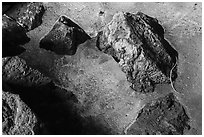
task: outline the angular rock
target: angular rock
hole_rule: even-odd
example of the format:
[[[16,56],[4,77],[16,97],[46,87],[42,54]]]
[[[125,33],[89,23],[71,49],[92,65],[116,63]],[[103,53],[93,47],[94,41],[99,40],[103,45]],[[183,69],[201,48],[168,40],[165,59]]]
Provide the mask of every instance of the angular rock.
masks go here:
[[[36,133],[35,129],[38,125],[38,121],[35,115],[27,105],[20,99],[18,95],[17,95],[2,91],[2,131],[4,135],[31,135]]]
[[[42,23],[42,17],[45,11],[45,9],[42,3],[38,2],[32,2],[28,3],[21,3],[17,4],[10,10],[5,13],[10,17],[14,19],[26,29],[26,31],[28,31],[32,30],[37,27],[41,25]]]
[[[3,57],[8,56],[14,56],[20,54],[26,50],[24,48],[19,46],[20,45],[22,45],[30,41],[30,38],[27,37],[26,32],[16,21],[5,15],[3,15],[2,18],[2,55]]]
[[[176,61],[178,54],[164,38],[164,31],[162,27],[155,18],[150,17],[140,12],[136,13],[138,14],[124,13],[121,12],[114,15],[113,19],[110,23],[106,25],[103,31],[99,32],[97,45],[99,49],[105,53],[110,54],[119,64],[122,69],[122,71],[126,73],[128,82],[132,83],[132,88],[137,91],[144,92],[148,92],[153,91],[155,84],[162,83],[169,83],[170,71]],[[176,79],[176,72],[173,70],[172,79]]]
[[[9,83],[11,84],[15,84],[27,87],[34,86],[39,86],[50,82],[51,80],[47,77],[46,77],[41,73],[39,71],[28,66],[24,60],[16,56],[17,57],[11,57],[3,58],[2,61],[2,78],[3,82]]]
[[[151,135],[161,134],[164,135],[183,135],[185,130],[190,130],[191,127],[190,127],[189,123],[190,119],[186,112],[184,108],[175,98],[172,92],[164,97],[162,97],[156,100],[151,103],[146,104],[145,107],[141,109],[136,120],[132,126],[127,130],[127,134]]]
[[[63,55],[73,55],[76,51],[78,45],[85,42],[87,39],[91,39],[90,38],[83,29],[71,20],[64,16],[61,16],[55,24],[52,29],[40,42],[40,48],[41,48],[55,52],[56,54]]]

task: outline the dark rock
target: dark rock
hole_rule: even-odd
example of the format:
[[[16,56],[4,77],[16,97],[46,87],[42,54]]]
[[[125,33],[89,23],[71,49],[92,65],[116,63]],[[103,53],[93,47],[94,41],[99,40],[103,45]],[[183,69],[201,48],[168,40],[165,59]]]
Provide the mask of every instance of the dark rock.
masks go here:
[[[19,54],[20,54],[26,50],[24,48],[19,46],[20,45],[22,45],[30,41],[30,38],[28,38],[25,31],[17,22],[5,15],[3,15],[2,18],[2,55],[3,57],[8,56],[15,56]]]
[[[76,51],[78,45],[85,42],[88,38],[89,39],[91,38],[85,33],[83,29],[71,20],[64,16],[61,16],[52,29],[40,42],[40,48],[41,48],[55,52],[56,54],[63,55],[73,55]]]
[[[150,17],[140,12],[136,14],[124,13],[118,13],[114,16],[112,21],[106,26],[102,32],[99,32],[97,45],[99,49],[108,54],[112,55],[114,59],[118,62],[124,72],[126,73],[128,81],[132,83],[132,88],[137,91],[146,92],[153,91],[155,84],[162,83],[168,83],[171,69],[175,63],[178,56],[178,54],[164,38],[164,31],[162,27],[155,18]],[[174,70],[171,78],[176,79],[176,73]]]
[[[46,77],[41,73],[39,71],[28,66],[27,65],[25,61],[16,56],[17,57],[11,57],[3,58],[2,61],[2,77],[3,81],[7,83],[18,84],[26,87],[33,86],[39,86],[50,82],[51,80],[47,77]]]
[[[26,31],[29,31],[34,29],[42,24],[42,18],[45,11],[45,9],[42,3],[38,2],[33,2],[29,3],[23,3],[17,4],[10,10],[5,13],[10,17],[14,19],[26,29]]]
[[[36,131],[35,130],[36,126],[38,126],[37,119],[35,115],[27,105],[20,99],[18,95],[17,95],[2,91],[2,130],[3,134],[10,135],[28,135],[35,134]]]
[[[175,98],[172,92],[166,96],[160,98],[150,103],[146,104],[144,108],[140,110],[140,111],[136,120],[132,126],[128,129],[127,133],[130,134],[138,134],[153,135],[157,134],[168,135],[183,135],[185,130],[190,130],[191,126],[190,128],[189,121],[190,119],[186,112],[184,108]]]

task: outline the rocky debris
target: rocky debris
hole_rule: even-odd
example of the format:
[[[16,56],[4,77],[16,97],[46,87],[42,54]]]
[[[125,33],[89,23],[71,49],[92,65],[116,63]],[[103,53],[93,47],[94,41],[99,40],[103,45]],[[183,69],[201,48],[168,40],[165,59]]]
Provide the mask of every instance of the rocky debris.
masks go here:
[[[34,29],[42,24],[42,18],[45,11],[45,9],[42,3],[38,2],[31,2],[27,3],[20,3],[15,5],[17,6],[13,7],[11,7],[13,8],[5,13],[10,17],[14,19],[26,29],[26,31],[29,31]]]
[[[30,38],[27,37],[26,32],[23,27],[20,26],[16,21],[5,15],[3,15],[2,18],[2,55],[3,57],[8,56],[14,56],[19,54],[25,51],[25,49],[24,48],[19,46],[20,45],[22,45],[30,41]]]
[[[110,23],[106,25],[103,31],[99,32],[97,45],[99,49],[105,53],[110,54],[119,64],[122,69],[122,71],[126,73],[128,81],[132,83],[132,88],[137,91],[144,92],[149,92],[154,90],[154,85],[160,83],[169,83],[170,71],[176,61],[178,54],[164,38],[164,31],[162,27],[155,18],[150,17],[140,12],[136,13],[138,14],[124,13],[121,12],[114,15],[113,19]],[[175,68],[172,75],[172,79],[176,79],[176,70]]]
[[[3,82],[9,83],[12,84],[16,84],[21,85],[26,87],[35,86],[39,86],[50,82],[51,81],[50,78],[49,78],[45,76],[37,70],[32,68],[28,66],[24,60],[19,58],[20,57],[14,56],[16,57],[7,57],[2,59],[2,76]]]
[[[146,104],[145,107],[141,109],[136,120],[132,126],[128,129],[127,133],[130,134],[151,135],[161,134],[164,135],[183,135],[185,130],[190,130],[191,127],[190,127],[189,123],[188,123],[190,119],[186,112],[184,108],[175,98],[172,92],[164,97],[158,98],[160,99],[155,100],[151,103]]]
[[[36,133],[35,129],[37,125],[37,119],[35,115],[27,105],[20,99],[18,95],[17,95],[2,91],[2,130],[3,134],[10,135],[31,135]]]
[[[21,85],[27,78],[22,71],[18,71],[16,66],[13,73],[19,75],[18,72],[22,72],[23,78],[14,78],[9,86],[10,87],[17,91],[22,91],[20,96],[27,105],[38,114],[48,128],[51,134],[91,134],[118,134],[137,117],[140,125],[141,125],[141,131],[137,130],[139,126],[135,127],[131,126],[130,130],[128,130],[128,133],[145,134],[182,134],[183,127],[180,121],[188,121],[189,117],[185,115],[185,110],[180,109],[181,107],[173,101],[167,101],[175,105],[168,110],[157,100],[151,104],[147,104],[139,113],[140,107],[145,105],[136,97],[140,95],[149,99],[149,95],[153,95],[158,93],[148,94],[144,94],[133,92],[131,90],[127,90],[129,85],[124,78],[124,74],[120,70],[110,56],[102,54],[95,49],[86,45],[85,47],[81,47],[75,57],[70,57],[64,56],[59,60],[54,61],[53,67],[48,67],[44,69],[54,81],[57,85],[65,89],[54,89],[57,87],[49,84],[36,87]],[[47,65],[46,63],[42,66],[37,60],[43,60],[40,62],[48,62],[53,59],[48,58],[54,54],[47,52],[37,53],[33,50],[29,64],[39,67],[43,67]],[[154,34],[153,36],[157,38],[155,35],[160,33],[159,38],[154,41],[156,41],[163,36],[163,29],[157,22],[157,20],[152,21],[145,17],[141,16],[140,18],[144,18],[144,23],[136,23],[142,26],[146,23],[148,24],[145,28]],[[150,67],[151,65],[151,59],[155,62],[154,57],[161,54],[151,54],[158,52],[153,52],[150,50],[156,50],[156,48],[149,50],[143,43],[141,49],[145,59],[150,61]],[[139,80],[141,74],[143,85],[148,85],[143,89],[148,88],[147,91],[153,90],[153,85],[150,81],[154,78],[149,78],[149,74],[146,72],[136,75]],[[110,48],[110,52],[118,63],[124,58],[119,58],[117,53],[114,48]],[[166,118],[169,123],[155,120],[155,117],[159,117],[162,116]],[[145,34],[146,38],[139,38],[144,43],[148,43],[151,48],[151,43],[146,42],[150,36],[150,35]],[[143,122],[148,114],[153,120],[148,119],[148,122]],[[154,128],[150,123],[153,121],[159,128]],[[143,123],[151,126],[146,130],[142,130],[148,127],[142,125]],[[143,30],[138,29],[138,38]],[[168,117],[167,113],[172,115],[174,120]],[[156,62],[155,65],[159,71],[163,66],[159,68]],[[55,3],[56,6],[52,11],[56,10],[59,5]],[[105,17],[102,11],[98,15]],[[174,72],[173,78],[177,77],[175,72]],[[168,105],[163,98],[162,102]],[[195,104],[198,104],[192,100],[193,101],[187,100]],[[165,129],[161,128],[164,122]],[[29,83],[34,82],[28,78]],[[57,92],[61,93],[59,98]],[[108,5],[106,2],[106,7],[109,8]],[[176,110],[178,106],[178,115]],[[58,15],[56,12],[53,16]],[[133,127],[135,130],[130,131]],[[150,24],[150,28],[146,27]],[[8,81],[13,77],[9,77]],[[157,107],[157,102],[160,107]],[[149,113],[146,113],[148,108]],[[7,59],[8,63],[10,58]],[[172,97],[166,98],[167,100]],[[14,82],[15,80],[20,82]],[[176,118],[174,118],[174,112]],[[153,131],[149,131],[150,128]]]
[[[40,42],[40,48],[41,48],[55,52],[56,54],[63,55],[73,55],[76,51],[78,45],[85,42],[86,40],[90,39],[90,38],[83,29],[71,20],[64,16],[61,16],[55,24],[51,30]]]

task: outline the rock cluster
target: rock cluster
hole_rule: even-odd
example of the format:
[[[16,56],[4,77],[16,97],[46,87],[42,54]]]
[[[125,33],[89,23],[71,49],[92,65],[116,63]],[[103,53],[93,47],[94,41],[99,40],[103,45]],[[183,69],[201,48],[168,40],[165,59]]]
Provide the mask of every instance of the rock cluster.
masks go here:
[[[148,103],[144,101],[145,96],[154,91],[154,84],[169,83],[170,79],[176,80],[176,69],[174,69],[172,77],[170,78],[170,72],[176,61],[178,54],[164,38],[164,31],[162,27],[155,18],[150,17],[140,12],[136,14],[126,13],[121,12],[114,15],[113,20],[103,28],[96,38],[91,38],[81,27],[65,16],[60,17],[48,33],[41,40],[39,44],[40,50],[47,53],[44,57],[49,54],[51,63],[46,63],[47,59],[42,59],[41,64],[33,65],[46,68],[37,70],[25,64],[28,60],[24,60],[18,57],[7,57],[2,59],[3,83],[3,90],[8,92],[3,92],[3,134],[34,134],[38,133],[43,134],[125,134],[184,134],[185,130],[189,130],[191,127],[189,123],[190,119],[184,107],[176,98],[172,93],[156,99]],[[24,33],[21,36],[27,37],[26,32],[38,27],[42,22],[42,16],[45,9],[41,3],[26,3],[22,9],[16,15],[12,12],[5,10],[6,14],[14,19],[4,16],[3,19],[4,38],[8,30],[14,31],[16,27]],[[20,43],[11,43],[14,47],[27,42],[26,40]],[[14,27],[9,28],[6,22],[12,22]],[[2,46],[6,46],[11,37],[8,37],[7,43],[5,42]],[[20,95],[20,97],[10,92],[12,91]],[[18,93],[12,90],[18,90]],[[39,120],[42,122],[40,125]]]
[[[36,134],[38,133],[37,128],[39,128],[39,123],[37,118],[33,111],[29,107],[20,97],[20,96],[15,94],[19,94],[22,92],[17,88],[13,88],[11,85],[26,87],[33,87],[40,86],[49,82],[50,82],[50,79],[42,74],[38,71],[28,66],[25,61],[17,56],[26,50],[19,45],[24,45],[30,41],[30,38],[25,33],[39,26],[42,22],[42,17],[44,10],[42,4],[38,3],[23,3],[27,5],[27,6],[23,8],[21,12],[10,12],[14,7],[20,3],[6,3],[7,7],[3,12],[5,13],[2,17],[2,57],[3,55],[2,64],[2,78],[3,86],[2,97],[3,128],[3,134],[15,135],[17,134],[21,135]]]

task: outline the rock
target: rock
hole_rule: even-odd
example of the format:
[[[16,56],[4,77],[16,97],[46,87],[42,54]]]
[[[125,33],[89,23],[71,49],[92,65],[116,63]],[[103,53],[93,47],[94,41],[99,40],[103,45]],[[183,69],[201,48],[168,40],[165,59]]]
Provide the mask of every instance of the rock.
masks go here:
[[[154,90],[154,84],[169,83],[170,71],[174,65],[178,56],[178,54],[164,38],[164,31],[162,27],[155,18],[150,17],[140,12],[136,13],[138,14],[124,13],[120,12],[120,13],[115,14],[112,21],[104,27],[103,31],[99,32],[97,45],[99,49],[105,53],[110,54],[119,64],[122,69],[122,71],[126,73],[128,82],[132,83],[132,88],[137,91],[144,92],[150,92]],[[176,70],[175,68],[172,75],[172,79],[176,78]]]
[[[22,101],[18,95],[17,95],[2,91],[2,131],[4,135],[30,135],[35,134],[36,130],[35,129],[38,125],[36,116],[35,115],[27,105]]]
[[[14,56],[20,54],[26,50],[24,48],[19,46],[20,45],[22,45],[30,41],[30,38],[28,38],[24,29],[15,21],[9,17],[5,15],[3,15],[2,18],[2,55],[3,57],[8,56]]]
[[[85,42],[87,39],[91,39],[90,38],[83,29],[71,20],[64,16],[61,16],[55,24],[52,29],[40,42],[40,48],[41,48],[55,52],[56,54],[63,55],[73,55],[76,51],[78,45]]]
[[[186,112],[184,107],[176,100],[172,92],[164,97],[161,97],[151,103],[147,103],[140,111],[136,120],[132,126],[128,129],[127,134],[132,134],[153,135],[158,134],[167,135],[183,135],[185,130],[190,130],[191,128],[189,124],[190,119]]]
[[[10,10],[5,13],[10,17],[14,19],[26,29],[26,31],[29,31],[34,29],[42,24],[42,18],[45,11],[45,9],[42,3],[38,2],[33,2],[29,3],[22,3],[18,4]]]
[[[47,77],[46,77],[41,73],[39,71],[28,66],[24,60],[19,58],[20,57],[14,56],[16,57],[11,57],[3,58],[2,61],[2,76],[3,82],[9,83],[11,84],[15,84],[27,87],[34,86],[39,86],[50,82],[51,80]]]

